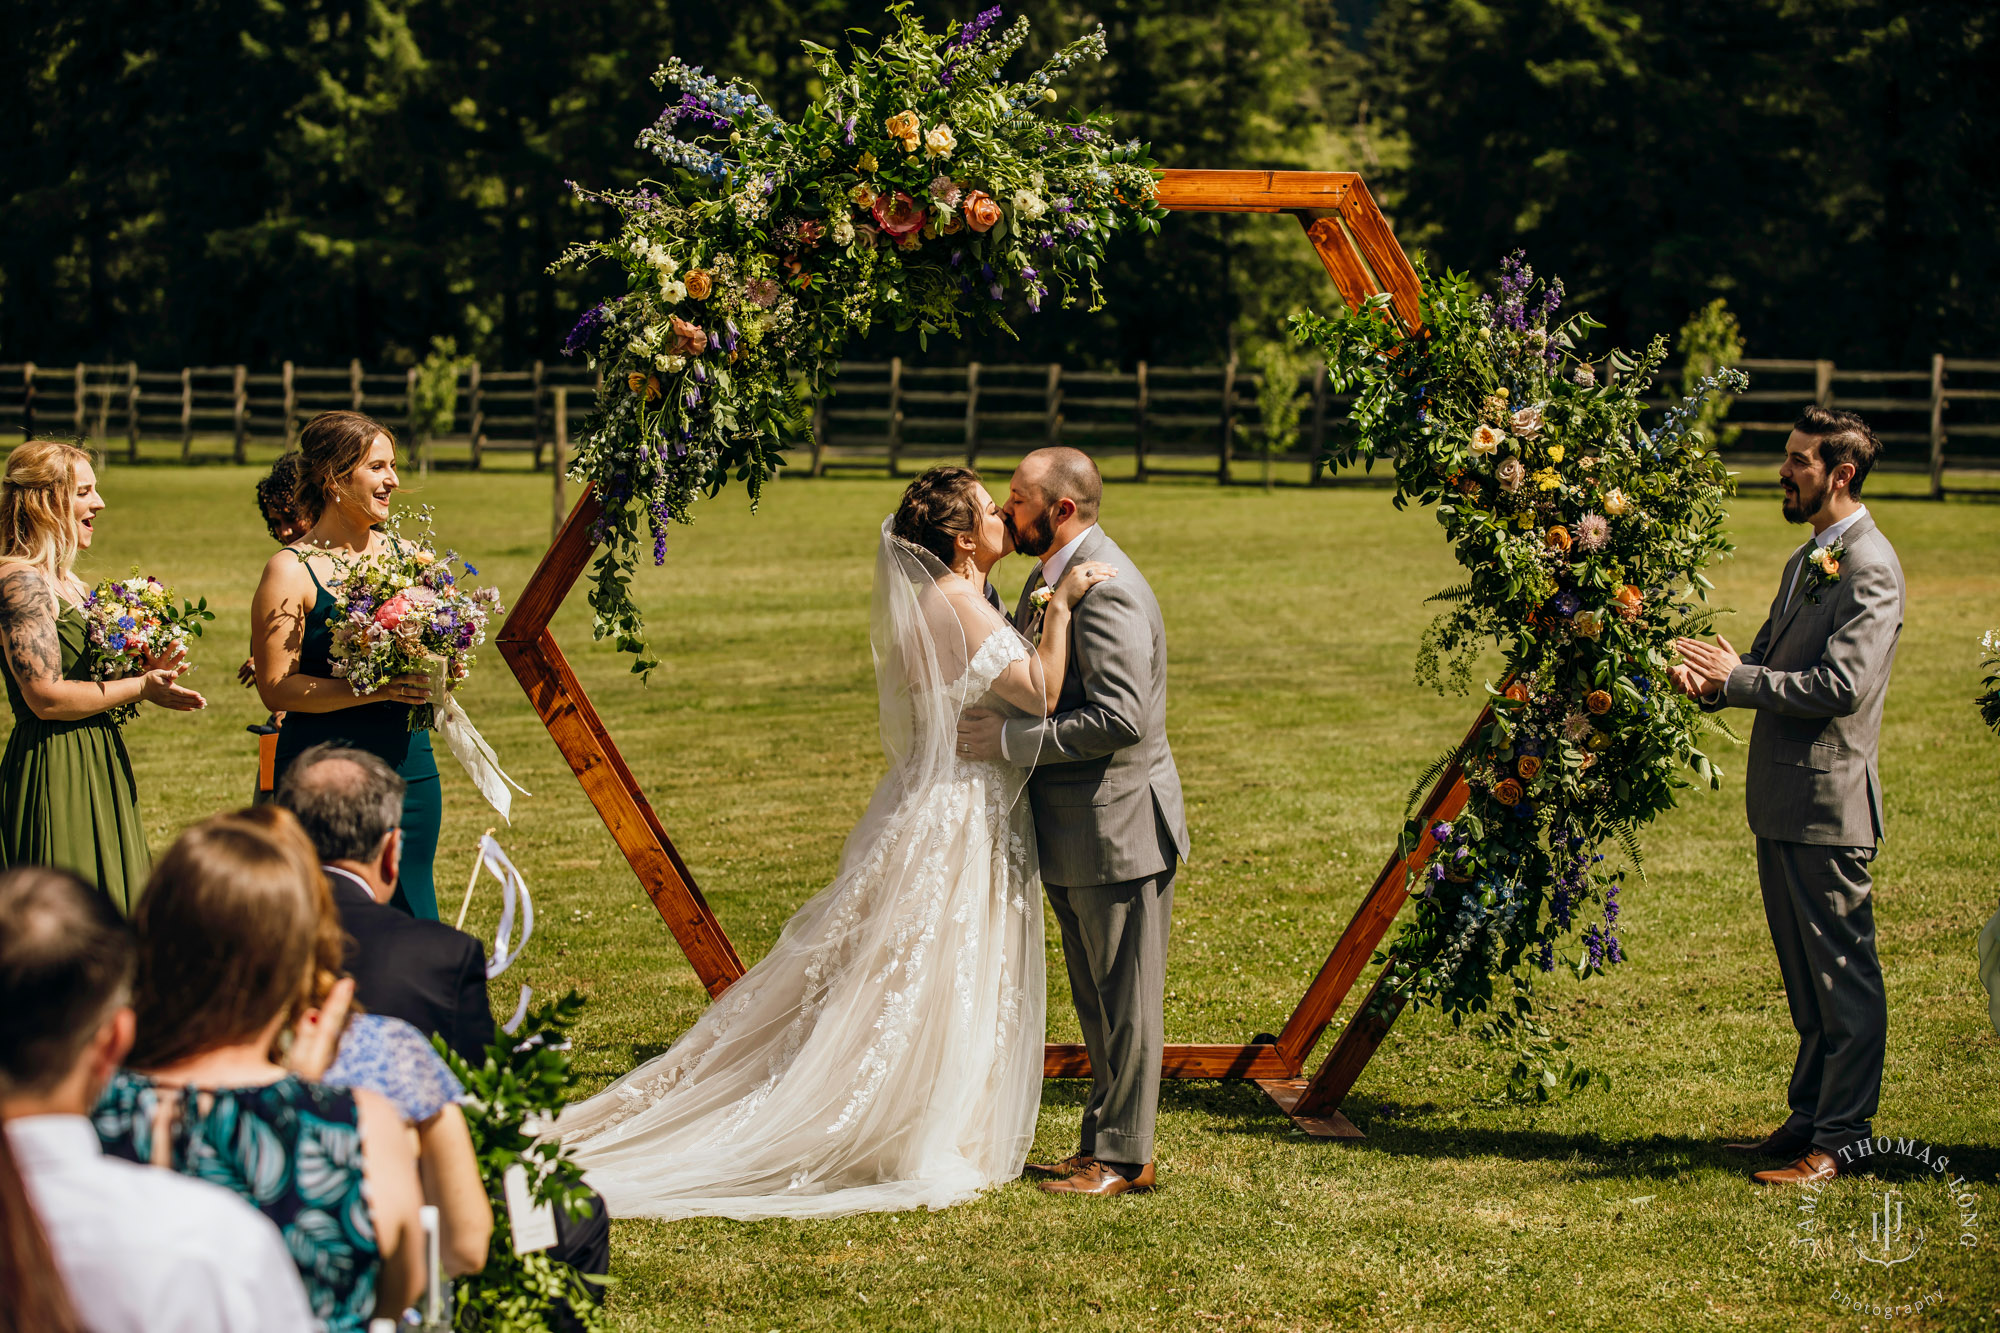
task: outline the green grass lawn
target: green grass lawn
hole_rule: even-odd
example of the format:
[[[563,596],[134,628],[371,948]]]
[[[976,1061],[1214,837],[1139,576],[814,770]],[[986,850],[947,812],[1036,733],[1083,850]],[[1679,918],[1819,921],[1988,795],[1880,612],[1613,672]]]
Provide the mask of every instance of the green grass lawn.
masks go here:
[[[1830,1284],[1869,1284],[1860,1266],[1793,1246],[1799,1197],[1752,1188],[1716,1145],[1778,1122],[1794,1043],[1761,912],[1738,782],[1742,750],[1721,742],[1724,791],[1695,794],[1647,837],[1650,878],[1623,895],[1628,963],[1607,978],[1551,985],[1562,1027],[1613,1085],[1549,1107],[1505,1105],[1502,1056],[1428,1012],[1406,1014],[1347,1102],[1364,1142],[1307,1141],[1248,1084],[1170,1083],[1162,1097],[1159,1193],[1100,1204],[1051,1199],[1018,1182],[951,1212],[802,1223],[620,1222],[615,1231],[615,1327],[1240,1329],[1881,1328],[1832,1305]],[[1170,1039],[1235,1041],[1278,1028],[1391,846],[1414,772],[1465,727],[1476,704],[1416,688],[1410,669],[1427,597],[1455,571],[1427,513],[1396,514],[1381,489],[1227,489],[1186,482],[1113,487],[1104,520],[1160,592],[1173,645],[1171,733],[1187,789],[1196,851],[1180,881],[1166,1016]],[[852,478],[778,483],[754,517],[736,494],[711,504],[637,586],[666,667],[644,688],[589,633],[580,591],[557,621],[556,633],[742,955],[760,957],[794,907],[822,885],[881,768],[865,628],[875,533],[898,485]],[[1989,1220],[2000,1210],[2000,1052],[1973,968],[1973,937],[1995,906],[2000,747],[1971,709],[1979,632],[2000,622],[2000,506],[1882,498],[1874,508],[1909,574],[1909,610],[1882,740],[1891,839],[1877,864],[1878,915],[1892,1018],[1880,1131],[1939,1144],[1986,1205],[1976,1246],[1937,1220],[1918,1271],[1944,1302],[1896,1328],[2000,1327],[2000,1278]],[[467,705],[511,772],[534,793],[501,836],[534,887],[540,926],[526,957],[495,989],[504,1015],[521,980],[546,996],[574,986],[592,997],[574,1052],[589,1090],[663,1048],[703,1007],[703,992],[494,652],[470,683]],[[143,717],[128,731],[155,849],[186,821],[248,798],[255,702],[234,683],[256,574],[270,551],[241,468],[110,467],[92,580],[138,564],[220,609],[196,679],[212,701],[205,715]],[[438,472],[416,497],[512,600],[548,539],[548,478]],[[1716,572],[1730,638],[1747,645],[1798,532],[1764,490],[1739,501],[1736,556]],[[473,844],[492,816],[449,762],[439,899],[455,912]],[[1050,1083],[1038,1150],[1070,1151],[1082,1084]],[[1820,1207],[1867,1228],[1873,1180],[1837,1182]],[[1073,1019],[1051,941],[1051,1039],[1074,1039]],[[1010,601],[1028,565],[1017,557],[998,573]],[[489,931],[496,911],[488,894],[467,923]],[[1927,1205],[1909,1179],[1912,1224]]]

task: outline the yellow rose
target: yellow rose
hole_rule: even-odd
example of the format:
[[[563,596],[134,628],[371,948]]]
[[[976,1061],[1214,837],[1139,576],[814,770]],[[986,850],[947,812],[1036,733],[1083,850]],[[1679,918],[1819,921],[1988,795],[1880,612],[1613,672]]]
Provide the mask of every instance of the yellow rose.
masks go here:
[[[877,192],[865,182],[856,185],[849,190],[848,194],[850,199],[859,207],[863,209],[871,209],[878,197]]]
[[[1603,506],[1606,513],[1613,517],[1621,517],[1628,513],[1630,508],[1630,502],[1620,489],[1615,488],[1606,492],[1604,496]]]
[[[948,125],[941,124],[932,128],[925,136],[924,142],[927,151],[932,157],[949,158],[956,147],[955,135]]]
[[[873,173],[879,169],[879,162],[871,152],[863,152],[860,156],[857,164],[860,171],[866,173]]]
[[[916,153],[921,135],[918,117],[913,110],[906,110],[890,117],[885,122],[885,129],[890,136],[901,141],[905,153]]]

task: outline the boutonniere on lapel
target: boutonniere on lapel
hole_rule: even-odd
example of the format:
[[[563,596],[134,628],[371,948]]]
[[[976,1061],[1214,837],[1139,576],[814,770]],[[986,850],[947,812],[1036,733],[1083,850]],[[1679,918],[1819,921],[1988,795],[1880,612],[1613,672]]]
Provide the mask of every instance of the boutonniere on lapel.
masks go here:
[[[1838,582],[1841,574],[1841,564],[1845,554],[1844,540],[1836,540],[1832,545],[1823,548],[1817,547],[1807,556],[1808,567],[1805,594],[1808,601],[1817,605],[1819,591]]]
[[[1046,609],[1053,596],[1053,589],[1045,584],[1030,593],[1029,599],[1033,612],[1030,637],[1038,644]]]

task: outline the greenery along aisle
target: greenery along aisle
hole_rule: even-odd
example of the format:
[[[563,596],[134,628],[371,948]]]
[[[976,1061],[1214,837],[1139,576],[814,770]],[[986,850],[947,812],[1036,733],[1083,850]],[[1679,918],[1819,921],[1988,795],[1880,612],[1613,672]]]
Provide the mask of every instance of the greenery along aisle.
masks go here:
[[[1345,460],[1394,457],[1398,505],[1433,505],[1469,578],[1432,599],[1453,604],[1426,630],[1418,656],[1419,678],[1465,692],[1476,656],[1489,640],[1505,651],[1505,685],[1490,685],[1492,723],[1439,759],[1415,786],[1411,804],[1456,758],[1471,792],[1461,816],[1432,828],[1437,848],[1424,869],[1414,911],[1385,954],[1395,997],[1437,1004],[1456,1020],[1494,1007],[1494,980],[1511,976],[1513,994],[1493,1023],[1520,1051],[1513,1091],[1542,1097],[1590,1077],[1568,1062],[1555,1070],[1545,1032],[1532,1016],[1533,976],[1557,966],[1558,952],[1582,923],[1579,947],[1563,960],[1582,978],[1622,960],[1616,925],[1623,870],[1605,870],[1602,846],[1617,840],[1639,866],[1635,830],[1672,806],[1688,767],[1711,787],[1720,779],[1698,742],[1710,719],[1668,681],[1673,639],[1708,629],[1706,566],[1730,548],[1723,532],[1730,474],[1694,424],[1707,396],[1748,383],[1735,369],[1709,376],[1651,432],[1641,426],[1642,398],[1668,351],[1659,338],[1636,360],[1613,350],[1602,380],[1577,343],[1596,324],[1583,314],[1555,323],[1562,283],[1539,284],[1518,251],[1503,263],[1499,295],[1477,296],[1465,276],[1423,277],[1422,331],[1404,338],[1388,316],[1386,295],[1340,317],[1295,316],[1294,333],[1323,352],[1336,388],[1356,393]],[[1423,829],[1405,829],[1405,853],[1414,851]]]
[[[825,90],[797,123],[784,122],[754,90],[670,60],[654,78],[682,94],[639,139],[662,160],[665,177],[624,192],[578,192],[620,210],[623,227],[613,240],[571,248],[562,264],[609,258],[627,269],[628,291],[584,314],[564,351],[586,350],[606,385],[579,443],[574,475],[593,483],[604,510],[594,537],[607,547],[594,566],[595,633],[638,655],[634,671],[649,672],[642,620],[627,585],[648,527],[656,563],[663,562],[668,525],[689,520],[693,502],[722,488],[733,474],[755,495],[808,425],[804,395],[827,392],[846,339],[888,319],[896,328],[959,334],[968,323],[1000,326],[1010,293],[1036,312],[1055,289],[1066,304],[1083,291],[1097,305],[1096,271],[1108,236],[1120,226],[1158,227],[1151,159],[1142,144],[1113,142],[1104,116],[1057,121],[1046,116],[1057,78],[1106,49],[1101,29],[1063,48],[1024,82],[1006,82],[999,71],[1028,35],[1024,17],[1001,31],[997,7],[945,35],[929,33],[901,2],[891,7],[898,33],[873,51],[855,50],[845,68],[829,48],[805,44]]]

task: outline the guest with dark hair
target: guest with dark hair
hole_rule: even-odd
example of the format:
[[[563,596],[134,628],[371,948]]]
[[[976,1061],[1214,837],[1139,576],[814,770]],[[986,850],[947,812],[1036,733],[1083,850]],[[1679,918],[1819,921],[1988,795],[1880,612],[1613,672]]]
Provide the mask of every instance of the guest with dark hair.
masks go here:
[[[343,928],[350,939],[343,966],[355,981],[357,999],[369,1012],[403,1019],[425,1034],[439,1036],[468,1063],[480,1064],[494,1035],[482,948],[472,937],[440,921],[417,919],[386,906],[398,887],[405,837],[400,821],[405,802],[405,781],[385,762],[370,751],[328,743],[303,751],[289,766],[277,792],[277,803],[295,816],[323,864]]]
[[[359,413],[335,410],[312,419],[300,434],[299,511],[311,522],[306,534],[268,562],[252,603],[252,647],[258,691],[267,709],[287,714],[274,757],[277,781],[304,750],[322,742],[339,742],[374,753],[393,768],[406,783],[400,815],[402,864],[391,905],[417,917],[437,919],[432,867],[442,816],[440,785],[428,731],[410,729],[410,709],[429,700],[430,678],[416,673],[396,677],[369,694],[359,695],[333,672],[331,619],[336,605],[328,587],[345,565],[393,550],[394,539],[379,528],[388,519],[399,482],[395,466],[395,440],[387,428]]]
[[[316,1081],[332,1061],[354,987],[338,976],[343,942],[314,851],[289,814],[268,807],[252,816],[224,814],[191,827],[160,857],[134,920],[140,938],[135,987],[136,1035],[126,1068],[114,1077],[95,1111],[96,1126],[106,1151],[135,1161],[156,1163],[234,1189],[280,1227],[322,1333],[361,1333],[373,1316],[398,1317],[417,1295],[424,1276],[418,1222],[420,1191],[409,1135],[394,1106],[373,1091],[337,1089]],[[294,1031],[282,1065],[273,1059],[278,1034]]]
[[[115,1333],[164,1330],[174,1333],[301,1333],[314,1327],[295,1268],[273,1224],[245,1202],[216,1186],[104,1156],[87,1114],[134,1039],[134,1017],[129,1001],[135,959],[131,934],[105,898],[65,871],[26,866],[0,874],[0,1169],[0,1330],[11,1333]]]

